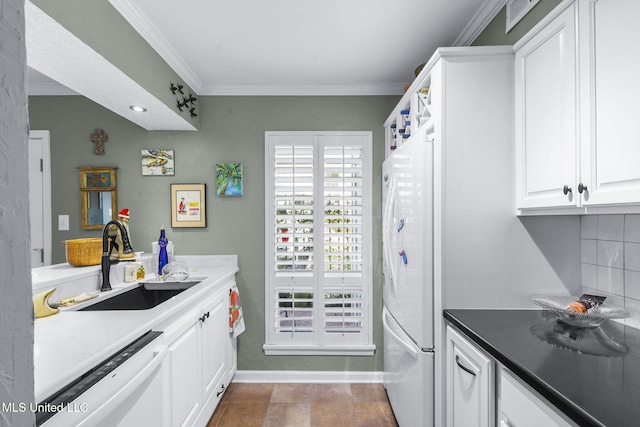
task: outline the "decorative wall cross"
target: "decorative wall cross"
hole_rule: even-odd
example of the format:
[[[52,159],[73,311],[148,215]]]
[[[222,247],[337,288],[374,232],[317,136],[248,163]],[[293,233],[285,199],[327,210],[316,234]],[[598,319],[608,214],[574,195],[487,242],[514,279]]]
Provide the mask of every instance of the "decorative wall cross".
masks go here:
[[[100,129],[96,129],[91,135],[90,139],[94,144],[94,154],[99,155],[105,155],[104,145],[108,140],[108,134]]]

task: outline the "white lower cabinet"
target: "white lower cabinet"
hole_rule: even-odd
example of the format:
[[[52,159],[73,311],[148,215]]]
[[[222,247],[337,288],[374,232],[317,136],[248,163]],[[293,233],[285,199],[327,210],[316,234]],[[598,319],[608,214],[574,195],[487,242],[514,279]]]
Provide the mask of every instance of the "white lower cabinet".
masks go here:
[[[235,338],[230,337],[228,325],[228,290],[226,285],[198,307],[191,310],[169,325],[164,331],[169,348],[168,367],[165,373],[167,388],[165,398],[171,414],[164,415],[171,420],[170,425],[174,427],[205,426],[221,398],[235,370]]]
[[[541,426],[550,427],[566,427],[575,426],[577,425],[568,419],[556,409],[548,403],[532,389],[513,375],[505,368],[501,368],[499,375],[500,377],[498,395],[498,427],[537,427]]]
[[[228,359],[228,350],[230,346],[229,323],[229,296],[227,291],[223,290],[206,303],[203,312],[201,325],[202,343],[202,387],[204,404],[199,421],[205,426],[222,396],[227,385],[228,378],[226,374],[229,370]]]
[[[452,427],[474,426],[481,427],[494,426],[494,361],[482,351],[472,344],[459,333],[451,327],[447,325],[447,348],[446,371],[447,397],[446,395],[447,426]]]
[[[500,427],[558,427],[577,426],[574,423],[530,387],[516,377],[506,368],[451,326],[447,324],[446,333],[446,426],[451,427],[487,427],[496,425]]]

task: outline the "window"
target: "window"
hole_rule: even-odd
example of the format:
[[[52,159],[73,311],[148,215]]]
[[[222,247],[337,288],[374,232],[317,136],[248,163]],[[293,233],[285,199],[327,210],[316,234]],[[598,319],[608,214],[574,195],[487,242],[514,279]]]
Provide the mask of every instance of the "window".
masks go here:
[[[371,319],[371,221],[371,187],[372,183],[371,132],[267,132],[265,153],[266,283],[266,354],[373,354]]]

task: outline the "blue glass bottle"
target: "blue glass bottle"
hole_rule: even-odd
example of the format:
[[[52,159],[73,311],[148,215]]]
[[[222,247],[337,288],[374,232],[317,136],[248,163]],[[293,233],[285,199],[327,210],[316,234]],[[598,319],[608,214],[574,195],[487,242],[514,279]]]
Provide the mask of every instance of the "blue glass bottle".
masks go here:
[[[158,275],[162,276],[162,270],[164,266],[168,263],[168,257],[167,248],[168,240],[165,235],[165,230],[163,227],[160,232],[160,236],[158,242],[159,247],[158,270]]]

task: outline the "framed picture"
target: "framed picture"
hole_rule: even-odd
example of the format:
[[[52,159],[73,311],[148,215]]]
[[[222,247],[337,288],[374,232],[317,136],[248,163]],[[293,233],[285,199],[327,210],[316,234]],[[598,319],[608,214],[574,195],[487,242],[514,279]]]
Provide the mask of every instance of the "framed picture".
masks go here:
[[[142,176],[174,176],[174,150],[164,149],[147,149],[141,151],[141,156]]]
[[[206,227],[206,184],[171,184],[171,224],[173,228],[182,227]]]
[[[243,167],[242,163],[220,163],[216,165],[216,194],[220,196],[243,196]]]

